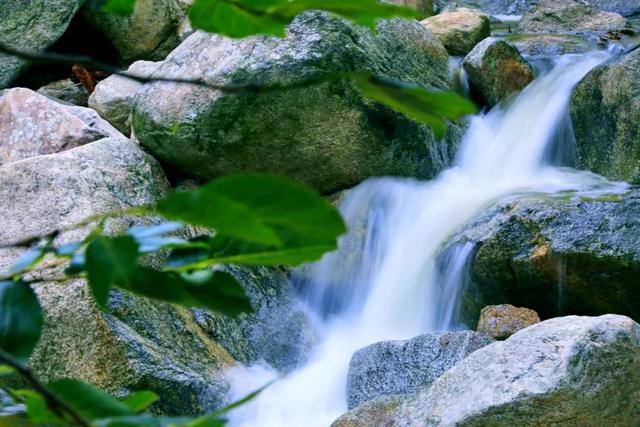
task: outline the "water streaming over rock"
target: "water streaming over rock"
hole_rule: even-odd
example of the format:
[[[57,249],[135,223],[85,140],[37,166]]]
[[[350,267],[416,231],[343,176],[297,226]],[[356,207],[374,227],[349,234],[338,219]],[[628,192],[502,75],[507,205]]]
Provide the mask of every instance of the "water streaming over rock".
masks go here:
[[[354,351],[366,345],[383,340],[406,339],[427,331],[459,328],[457,317],[460,290],[474,247],[466,244],[449,253],[438,264],[437,259],[448,238],[461,226],[495,202],[530,192],[554,193],[565,190],[593,191],[608,184],[593,174],[552,166],[563,158],[571,144],[566,112],[572,88],[588,71],[610,57],[606,52],[594,52],[586,55],[558,57],[554,68],[534,82],[507,108],[494,108],[490,113],[472,118],[456,164],[433,181],[425,182],[387,178],[371,180],[349,192],[342,204],[342,212],[350,227],[350,233],[342,239],[339,251],[325,256],[322,261],[299,272],[302,295],[317,323],[319,343],[309,360],[298,369],[273,384],[254,402],[234,413],[231,425],[272,427],[291,426],[327,426],[346,410],[346,380],[349,361]],[[270,369],[257,366],[230,372],[234,397],[242,396],[277,376]]]

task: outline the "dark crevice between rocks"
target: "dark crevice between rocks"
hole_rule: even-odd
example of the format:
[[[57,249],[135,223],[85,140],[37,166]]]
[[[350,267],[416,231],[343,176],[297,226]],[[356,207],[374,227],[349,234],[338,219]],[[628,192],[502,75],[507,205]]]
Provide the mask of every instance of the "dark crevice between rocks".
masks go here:
[[[115,65],[123,65],[115,48],[108,39],[89,24],[81,14],[77,14],[73,19],[64,35],[46,51],[50,52],[88,56],[100,61]],[[72,78],[73,74],[71,65],[38,64],[34,64],[14,82],[12,86],[29,88],[35,90],[45,85],[55,81]]]

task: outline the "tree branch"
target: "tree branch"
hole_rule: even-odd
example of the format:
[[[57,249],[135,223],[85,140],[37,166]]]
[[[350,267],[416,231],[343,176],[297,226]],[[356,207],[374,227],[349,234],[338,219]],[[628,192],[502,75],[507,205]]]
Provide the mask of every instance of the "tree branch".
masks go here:
[[[57,415],[64,420],[66,412],[79,426],[86,427],[91,427],[90,423],[85,420],[71,407],[65,402],[61,400],[50,391],[33,374],[30,369],[23,364],[8,353],[0,349],[0,362],[7,364],[14,368],[20,376],[26,380],[35,390],[41,394],[47,403],[47,406]]]
[[[63,65],[73,66],[79,64],[90,70],[105,72],[142,83],[153,83],[160,82],[186,84],[203,87],[231,94],[245,92],[268,92],[308,87],[322,83],[335,81],[349,78],[348,73],[328,73],[287,84],[269,84],[265,85],[253,84],[216,84],[205,80],[163,76],[145,76],[129,73],[112,64],[97,60],[89,56],[81,55],[64,54],[52,52],[27,52],[10,47],[0,43],[0,54],[10,55],[33,63]]]

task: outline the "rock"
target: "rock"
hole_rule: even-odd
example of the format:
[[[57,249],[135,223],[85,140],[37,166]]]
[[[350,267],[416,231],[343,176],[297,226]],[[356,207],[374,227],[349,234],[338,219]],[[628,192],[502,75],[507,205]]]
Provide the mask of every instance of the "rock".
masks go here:
[[[421,14],[422,18],[430,17],[434,12],[434,5],[432,0],[382,0],[387,2],[403,6],[417,10]]]
[[[584,0],[584,3],[594,8],[606,11],[613,12],[620,14],[624,16],[628,16],[640,13],[640,0]]]
[[[64,104],[74,105],[83,107],[87,106],[89,95],[86,89],[82,84],[73,82],[70,78],[64,80],[56,81],[48,84],[38,89],[38,93],[56,101],[62,102]]]
[[[98,114],[125,135],[131,135],[131,112],[134,102],[135,96],[142,86],[140,82],[124,77],[113,75],[97,84],[95,89],[89,98],[88,103],[91,108],[98,112]],[[137,61],[128,68],[127,73],[139,76],[148,77],[154,73],[160,64],[147,61]]]
[[[71,20],[84,0],[2,0],[0,6],[0,43],[22,51],[37,52],[43,51],[50,46],[64,34]],[[7,87],[28,65],[26,61],[5,55],[0,54],[0,89]]]
[[[438,142],[430,129],[363,98],[349,82],[333,82],[283,91],[231,94],[191,85],[162,83],[146,85],[137,96],[133,114],[133,129],[144,148],[161,160],[187,174],[203,179],[234,172],[251,171],[278,173],[314,186],[324,194],[352,186],[373,175],[397,175],[431,177],[448,164],[459,140],[460,128],[454,125],[445,140]],[[366,71],[439,89],[448,89],[448,55],[440,43],[416,22],[402,20],[382,21],[376,32],[315,11],[296,18],[289,28],[287,38],[257,37],[235,40],[198,32],[192,35],[163,62],[157,72],[162,75],[204,79],[217,84],[292,84],[327,73],[346,71]]]
[[[571,102],[571,114],[577,142],[577,166],[605,176],[610,179],[640,183],[640,82],[637,77],[640,72],[640,50],[636,50],[611,63],[595,68],[575,87]]]
[[[471,86],[472,92],[477,92],[478,96],[487,106],[493,106],[499,103],[510,95],[523,89],[535,78],[534,69],[521,55],[517,49],[506,41],[491,37],[479,43],[464,59],[463,66],[468,76]]]
[[[76,279],[68,282],[38,285],[36,290],[45,312],[45,328],[29,365],[44,382],[63,377],[74,377],[88,381],[115,395],[141,389],[152,389],[161,396],[158,408],[161,412],[187,414],[217,407],[225,403],[227,382],[222,376],[222,371],[236,362],[221,346],[210,339],[197,324],[188,310],[112,291],[106,314],[96,307],[83,280]],[[0,231],[0,245],[75,223],[93,214],[153,203],[170,188],[157,162],[131,141],[111,138],[102,140],[58,154],[36,157],[0,166],[0,216],[4,219]],[[84,229],[74,233],[62,235],[64,239],[81,239],[88,230]],[[3,249],[0,253],[0,272],[12,256]],[[108,224],[108,230],[129,225],[129,220],[119,224]]]
[[[389,341],[373,344],[357,351],[351,359],[347,383],[348,407],[352,409],[366,402],[379,397],[415,393],[428,386],[447,370],[478,349],[492,343],[493,339],[486,335],[470,331],[461,332],[437,332],[424,334],[407,341]]]
[[[484,213],[464,227],[452,239],[448,251],[468,242],[475,244],[477,249],[470,268],[470,273],[461,303],[462,322],[471,326],[475,325],[482,307],[507,302],[517,306],[526,306],[538,312],[543,319],[565,314],[596,315],[615,312],[640,320],[640,301],[636,296],[639,291],[637,279],[640,275],[640,222],[636,221],[640,213],[640,191],[631,189],[627,194],[602,196],[598,198],[583,197],[538,199],[530,198],[500,204]]]
[[[398,410],[405,400],[403,396],[383,396],[366,402],[343,415],[331,424],[331,427],[370,427],[393,426],[393,414]]]
[[[517,307],[507,304],[493,306],[488,306],[482,309],[476,331],[486,334],[498,340],[504,340],[520,330],[521,330],[541,321],[538,315],[535,311],[525,308]]]
[[[603,33],[625,31],[630,30],[629,22],[622,16],[616,13],[600,11],[573,0],[540,0],[538,4],[529,8],[522,18],[521,25],[522,32],[537,33]]]
[[[447,10],[455,9],[457,7],[466,7],[479,9],[487,13],[497,15],[521,15],[530,4],[534,3],[538,0],[436,0],[435,2],[437,10],[441,12]]]
[[[0,92],[0,134],[2,138],[0,142],[0,164],[28,158],[43,154],[50,154],[62,151],[92,142],[107,137],[123,137],[118,131],[102,119],[91,109],[80,107],[63,105],[28,89],[16,88]]]
[[[436,35],[451,55],[462,56],[467,54],[482,40],[490,36],[491,29],[489,17],[479,11],[462,8],[450,12],[446,12],[426,19],[421,22],[424,26]]]
[[[556,56],[566,54],[579,54],[586,53],[593,50],[593,46],[582,37],[574,35],[552,34],[519,34],[505,37],[505,40],[515,46],[522,55],[535,56],[535,55],[552,56]]]
[[[269,268],[261,267],[252,268],[233,266],[222,267],[234,276],[238,281],[244,285],[255,312],[250,314],[242,314],[236,320],[203,310],[195,310],[195,318],[199,325],[217,342],[227,349],[236,360],[246,364],[253,364],[257,362],[265,362],[281,372],[288,372],[305,360],[315,341],[315,335],[309,319],[296,298],[292,286],[284,272]]]
[[[608,315],[600,317],[580,317],[574,316],[552,319],[532,326],[517,333],[505,341],[494,343],[475,352],[436,380],[429,389],[408,399],[397,412],[391,425],[452,426],[576,425],[587,426],[612,425],[636,425],[640,411],[640,325],[625,316]]]
[[[182,41],[179,34],[179,27],[185,19],[188,7],[193,0],[137,0],[134,11],[131,15],[123,16],[105,12],[89,7],[85,7],[84,14],[91,23],[111,41],[123,59],[129,61],[140,59],[161,60]]]

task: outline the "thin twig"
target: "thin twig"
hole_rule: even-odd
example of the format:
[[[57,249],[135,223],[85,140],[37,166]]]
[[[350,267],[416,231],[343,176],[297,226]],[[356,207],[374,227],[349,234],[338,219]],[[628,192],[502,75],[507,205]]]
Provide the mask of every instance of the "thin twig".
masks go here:
[[[16,359],[11,355],[0,349],[0,362],[7,364],[14,368],[20,376],[26,380],[35,390],[41,394],[47,403],[48,407],[57,415],[64,420],[66,412],[79,426],[86,427],[91,427],[90,423],[83,419],[81,415],[76,412],[74,408],[70,407],[67,403],[57,397],[42,383],[35,377],[29,368]]]
[[[287,84],[275,83],[265,85],[253,84],[217,84],[201,79],[197,79],[163,76],[144,76],[127,72],[112,64],[97,60],[89,56],[66,54],[51,52],[27,52],[4,45],[0,42],[0,53],[12,56],[35,63],[65,65],[71,65],[79,64],[88,69],[105,72],[142,83],[153,83],[160,82],[186,84],[198,86],[220,91],[226,93],[257,92],[268,92],[308,87],[327,82],[335,81],[350,78],[347,73],[328,73]]]

